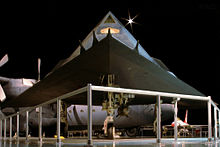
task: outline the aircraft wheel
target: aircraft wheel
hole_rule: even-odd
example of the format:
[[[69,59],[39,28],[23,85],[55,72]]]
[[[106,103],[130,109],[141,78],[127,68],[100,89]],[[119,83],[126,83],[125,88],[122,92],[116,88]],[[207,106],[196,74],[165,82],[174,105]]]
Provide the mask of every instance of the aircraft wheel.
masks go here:
[[[114,137],[114,127],[112,123],[111,123],[109,124],[108,125],[108,138],[113,139]]]
[[[127,136],[131,137],[135,137],[137,134],[138,136],[139,130],[138,128],[130,128],[132,129],[127,129],[126,132]]]

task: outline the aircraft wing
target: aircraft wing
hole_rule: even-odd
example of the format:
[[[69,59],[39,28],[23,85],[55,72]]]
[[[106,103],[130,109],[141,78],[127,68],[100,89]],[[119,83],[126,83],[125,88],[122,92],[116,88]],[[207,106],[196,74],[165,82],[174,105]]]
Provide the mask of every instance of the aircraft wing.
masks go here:
[[[154,58],[153,58],[160,66],[161,67],[165,70],[169,71],[169,69],[160,59]]]
[[[2,84],[3,85],[8,83],[9,82],[9,78],[3,77],[0,76],[0,84]]]
[[[116,84],[123,88],[139,89],[175,93],[203,96],[205,96],[197,90],[171,74],[157,65],[148,60],[142,56],[136,51],[131,49],[114,38],[110,34],[108,36],[89,49],[51,73],[45,78],[26,91],[15,99],[1,104],[2,107],[13,106],[13,107],[32,106],[48,101],[64,94],[85,86],[89,83],[96,85],[100,85],[100,75],[115,74],[115,84]],[[139,96],[137,94],[131,104],[144,104],[155,103],[155,97],[147,96]],[[86,104],[86,92],[85,94],[79,95],[67,100],[69,102],[73,104]],[[102,93],[98,92],[93,94],[93,105],[101,105],[102,101],[104,97]],[[182,102],[182,105],[199,104],[194,102],[190,103]],[[172,99],[164,98],[164,101],[172,102]]]

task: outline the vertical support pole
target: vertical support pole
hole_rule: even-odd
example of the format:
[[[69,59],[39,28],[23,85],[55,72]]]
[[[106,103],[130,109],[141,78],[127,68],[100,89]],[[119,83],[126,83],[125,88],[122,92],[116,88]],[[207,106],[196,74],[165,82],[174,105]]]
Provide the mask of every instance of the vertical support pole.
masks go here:
[[[88,146],[92,146],[92,91],[91,86],[93,85],[89,84],[87,86],[87,98],[88,112]]]
[[[7,121],[6,117],[4,120],[4,140],[6,140],[6,136],[7,138],[6,133]]]
[[[26,111],[26,141],[28,141],[29,127],[29,111]]]
[[[38,115],[39,119],[38,117],[39,121],[39,141],[42,142],[42,106],[40,106],[39,109],[39,117]]]
[[[217,110],[215,106],[214,107],[214,139],[217,140]]]
[[[208,97],[210,98],[208,102],[207,101],[208,109],[208,141],[211,141],[212,137],[212,123],[211,125],[212,122],[211,118],[212,120],[211,115],[211,101],[210,103],[211,99],[212,98]]]
[[[10,126],[10,130],[8,131],[10,131],[9,136],[9,140],[12,141],[12,117],[9,117],[10,123],[9,128]]]
[[[220,111],[218,111],[218,136],[220,139]]]
[[[161,104],[160,97],[158,94],[157,99],[157,143],[161,143]]]
[[[3,128],[2,125],[3,121],[1,119],[0,121],[0,140],[2,140],[2,132]]]
[[[60,116],[61,108],[61,100],[59,99],[57,99],[57,143],[60,143],[61,142],[60,135],[60,124],[61,126],[60,122],[61,118],[60,119],[61,115]]]
[[[175,141],[177,141],[178,135],[178,127],[177,124],[178,126],[177,121],[177,108],[178,110],[177,106],[177,102],[179,101],[175,100],[174,107],[174,135]]]
[[[19,140],[19,112],[17,112],[17,140]]]

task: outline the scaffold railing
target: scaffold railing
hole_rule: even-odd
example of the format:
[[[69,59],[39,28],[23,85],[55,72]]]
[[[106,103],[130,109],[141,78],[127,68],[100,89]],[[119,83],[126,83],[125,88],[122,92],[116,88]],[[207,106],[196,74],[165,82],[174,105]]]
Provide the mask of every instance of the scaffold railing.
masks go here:
[[[88,116],[88,145],[92,144],[92,91],[110,92],[117,93],[123,93],[141,95],[155,96],[157,100],[157,106],[158,114],[160,114],[161,109],[160,106],[160,98],[163,97],[168,97],[173,98],[175,102],[174,105],[175,109],[174,118],[175,125],[174,130],[174,137],[176,141],[177,139],[177,106],[178,100],[183,99],[205,101],[207,102],[208,112],[208,140],[211,141],[212,137],[212,123],[211,106],[215,107],[214,108],[214,139],[217,139],[217,137],[220,137],[220,129],[218,132],[217,129],[217,111],[218,113],[218,118],[220,121],[220,110],[217,106],[212,100],[210,96],[206,97],[207,96],[201,96],[189,95],[173,93],[155,91],[143,90],[133,89],[123,88],[109,87],[101,86],[97,86],[90,84],[88,84],[88,85],[84,87],[65,94],[56,98],[50,100],[41,104],[23,109],[11,115],[6,116],[2,118],[0,118],[0,139],[7,139],[6,138],[6,120],[10,118],[10,135],[9,139],[11,140],[12,138],[12,134],[11,136],[12,130],[12,117],[17,117],[17,123],[19,124],[19,114],[27,112],[26,113],[26,123],[27,127],[26,132],[26,139],[28,139],[28,118],[29,120],[28,112],[36,108],[39,108],[45,105],[57,102],[57,142],[61,142],[60,135],[60,114],[61,100],[63,100],[74,96],[82,93],[87,92],[87,96]],[[160,142],[161,138],[161,116],[157,114],[157,142]],[[39,115],[39,128],[39,133],[41,133],[42,133],[42,115]],[[3,128],[2,124],[4,119],[4,138],[2,134]],[[39,140],[42,141],[42,137],[41,134],[39,136]],[[18,124],[17,126],[17,130],[19,133],[19,126]],[[42,108],[39,113],[39,114],[42,113]],[[19,139],[19,135],[17,138]],[[219,134],[216,133],[219,132]]]

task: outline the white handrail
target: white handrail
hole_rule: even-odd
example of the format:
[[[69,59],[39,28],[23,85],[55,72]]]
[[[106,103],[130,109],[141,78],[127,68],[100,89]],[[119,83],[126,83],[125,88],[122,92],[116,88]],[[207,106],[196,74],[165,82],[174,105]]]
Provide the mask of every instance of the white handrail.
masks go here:
[[[92,90],[97,91],[115,92],[122,93],[136,94],[141,95],[145,95],[158,96],[158,95],[162,97],[180,98],[186,99],[197,100],[206,101],[210,100],[210,97],[202,96],[189,95],[181,94],[172,93],[162,92],[155,91],[143,90],[130,89],[124,88],[107,87],[101,86],[96,86],[92,85]]]
[[[103,86],[99,86],[91,85],[91,89],[95,91],[111,92],[122,93],[134,94],[141,95],[159,96],[164,97],[180,98],[185,99],[195,100],[206,101],[210,101],[213,106],[217,108],[218,111],[220,111],[220,110],[211,99],[211,97],[210,96],[206,97],[207,96],[201,96],[189,95],[172,93],[164,92],[153,91],[145,90],[141,90],[124,88],[108,87]],[[87,91],[87,86],[84,87],[79,89],[78,89],[63,95],[56,98],[50,100],[41,104],[37,105],[33,107],[26,108],[22,110],[19,111],[19,113],[22,113],[26,111],[29,111],[41,106],[55,102],[56,102],[57,99],[65,99],[70,97]],[[6,119],[10,117],[13,117],[17,115],[17,111],[15,114],[9,115],[1,119]]]

